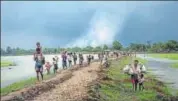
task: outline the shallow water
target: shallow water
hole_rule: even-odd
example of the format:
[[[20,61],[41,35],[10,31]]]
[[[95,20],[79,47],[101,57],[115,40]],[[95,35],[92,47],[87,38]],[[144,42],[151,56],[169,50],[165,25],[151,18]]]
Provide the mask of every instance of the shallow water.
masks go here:
[[[17,63],[17,66],[11,66],[3,68],[1,68],[1,88],[9,85],[15,82],[33,77],[37,76],[36,75],[35,68],[35,61],[33,60],[33,56],[31,55],[27,56],[11,56],[1,57],[2,60],[9,60],[14,62]],[[52,63],[52,59],[55,55],[45,55],[45,60],[50,62],[51,63]],[[61,60],[62,62],[61,55],[59,54],[57,56],[59,57],[59,61],[58,63],[60,69],[62,66]],[[88,54],[84,54],[84,61],[86,61],[86,55]],[[94,58],[97,59],[97,55],[94,55]],[[77,63],[79,62],[78,60]],[[11,68],[13,69],[8,69]]]
[[[151,72],[160,78],[158,78],[158,79],[164,82],[169,83],[170,83],[169,85],[170,87],[178,90],[178,69],[174,68],[172,68],[171,69],[170,64],[174,62],[178,62],[178,60],[174,60],[162,59],[145,56],[145,58],[143,54],[139,54],[139,55],[136,56],[147,60],[148,60],[147,64],[145,65],[149,68],[147,69],[151,69]]]

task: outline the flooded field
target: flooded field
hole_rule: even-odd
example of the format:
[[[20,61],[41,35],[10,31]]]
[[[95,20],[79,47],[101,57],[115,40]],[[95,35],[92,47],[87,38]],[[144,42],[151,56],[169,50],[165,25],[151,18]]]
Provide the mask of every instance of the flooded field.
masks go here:
[[[27,56],[11,56],[1,57],[2,60],[9,60],[16,63],[18,65],[16,66],[12,66],[5,68],[1,68],[1,87],[4,87],[18,81],[26,79],[33,77],[37,76],[36,75],[35,68],[35,61],[33,60],[33,56],[31,55]],[[52,59],[55,55],[45,55],[45,60],[50,62],[51,63],[52,63]],[[62,66],[61,60],[62,62],[61,55],[59,54],[57,56],[59,57],[59,61],[58,63],[60,69]],[[86,61],[86,58],[87,54],[84,54],[84,61]],[[97,55],[94,55],[94,58],[97,59]],[[78,64],[78,61],[77,62]],[[12,69],[9,69],[10,68]]]
[[[144,55],[140,54],[136,56],[142,58],[143,58],[149,61],[147,62],[146,66],[149,68],[147,69],[150,69],[152,73],[158,77],[158,79],[159,79],[164,82],[167,83],[171,84],[169,85],[171,88],[175,88],[178,89],[178,69],[174,68],[170,68],[170,64],[176,62],[178,62],[178,60],[176,60],[162,59],[156,58],[145,56],[144,58]]]

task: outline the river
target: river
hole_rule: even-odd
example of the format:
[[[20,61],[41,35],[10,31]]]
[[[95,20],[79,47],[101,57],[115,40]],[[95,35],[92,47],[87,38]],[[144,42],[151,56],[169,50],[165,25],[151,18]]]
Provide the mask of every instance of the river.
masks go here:
[[[11,66],[3,68],[1,68],[1,88],[5,87],[13,83],[23,80],[33,77],[36,77],[35,66],[35,61],[33,60],[33,56],[31,55],[27,55],[29,56],[7,56],[3,57],[2,55],[1,59],[4,60],[9,60],[14,62],[18,65],[16,66]],[[45,55],[45,60],[50,62],[51,63],[52,63],[52,59],[55,55]],[[58,63],[60,69],[62,66],[61,60],[62,62],[61,55],[59,54],[56,55],[60,58]],[[86,62],[87,59],[86,58],[87,54],[84,54],[84,61]],[[94,55],[94,58],[97,59],[97,55]],[[78,61],[77,62],[78,64]],[[9,69],[10,68],[12,69]]]
[[[137,57],[139,57],[143,59],[145,59],[149,62],[146,63],[146,68],[147,66],[149,70],[150,69],[152,73],[158,77],[158,79],[166,83],[169,83],[169,87],[174,88],[172,89],[177,89],[178,91],[178,69],[174,68],[172,68],[170,67],[171,63],[178,62],[178,60],[173,60],[165,59],[155,58],[147,56],[148,55],[144,56],[143,54],[137,54]]]

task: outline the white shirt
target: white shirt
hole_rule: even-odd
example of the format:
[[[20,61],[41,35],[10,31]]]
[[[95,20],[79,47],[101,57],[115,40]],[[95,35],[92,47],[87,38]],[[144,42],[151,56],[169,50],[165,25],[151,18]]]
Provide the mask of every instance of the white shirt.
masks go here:
[[[72,61],[72,56],[68,56],[68,60]]]
[[[136,65],[138,66],[136,67],[133,66],[132,68],[134,73],[137,74],[141,72],[140,67],[140,65]]]
[[[57,64],[57,61],[53,61],[53,64]]]
[[[58,63],[58,58],[59,57],[55,56],[55,59]]]
[[[139,74],[141,72],[140,67],[140,65],[137,65],[137,67],[134,67],[134,65],[131,65],[129,72],[131,74]]]
[[[144,78],[140,78],[139,81],[139,83],[142,83],[146,80]]]

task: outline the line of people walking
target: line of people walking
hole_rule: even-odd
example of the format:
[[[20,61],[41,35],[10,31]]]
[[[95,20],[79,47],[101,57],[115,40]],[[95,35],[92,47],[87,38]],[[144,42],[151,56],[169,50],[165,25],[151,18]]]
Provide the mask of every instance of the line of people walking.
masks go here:
[[[45,58],[42,52],[42,48],[39,42],[37,42],[36,45],[37,46],[36,51],[34,54],[35,68],[38,82],[39,80],[39,74],[41,75],[42,81],[43,79],[43,66],[47,67],[45,68],[45,72],[46,70],[48,75],[49,73],[50,75],[51,67],[53,67],[53,71],[55,75],[56,74],[59,67],[58,64],[59,60],[58,56],[53,57],[52,59],[52,63],[51,63],[48,61],[45,62]],[[79,66],[82,67],[84,62],[84,59],[83,54],[79,53],[81,54],[78,54],[78,57],[76,53],[67,53],[67,51],[63,51],[65,52],[62,52],[61,56],[62,62],[62,68],[64,69],[71,68],[72,66],[72,62],[75,65],[77,65],[77,61],[79,57]],[[94,57],[95,56],[89,55],[87,55],[87,64],[90,65],[92,59],[93,61]]]
[[[59,58],[56,56],[52,58],[52,65],[49,61],[45,62],[45,58],[42,52],[42,48],[39,42],[37,42],[36,44],[37,48],[36,46],[36,52],[34,53],[35,67],[36,72],[38,81],[39,79],[39,74],[41,75],[42,81],[43,79],[43,66],[47,67],[46,68],[47,74],[50,74],[50,70],[52,66],[54,67],[53,70],[54,74],[56,74],[59,67],[58,66]],[[67,51],[63,51],[65,52],[62,52],[61,56],[62,62],[62,68],[64,69],[71,68],[72,66],[72,62],[75,65],[77,65],[77,61],[78,59],[79,66],[82,67],[84,63],[84,58],[83,54],[79,53],[77,57],[77,54],[75,53],[68,53]],[[105,66],[106,67],[110,66],[109,65],[108,59],[109,55],[109,52],[102,52],[98,54],[98,59],[100,60],[100,64]],[[87,60],[86,60],[88,65],[90,65],[92,59],[93,60],[94,60],[94,56],[90,55],[87,55]],[[116,52],[113,54],[118,58],[120,54],[119,54]]]

